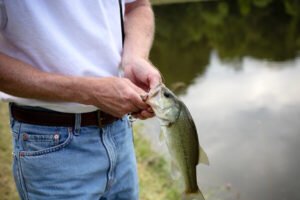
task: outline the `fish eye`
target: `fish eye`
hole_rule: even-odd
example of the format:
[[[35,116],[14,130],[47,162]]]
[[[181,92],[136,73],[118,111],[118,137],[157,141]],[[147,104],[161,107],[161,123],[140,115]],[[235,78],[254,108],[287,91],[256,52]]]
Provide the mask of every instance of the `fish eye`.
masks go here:
[[[172,95],[170,93],[166,92],[164,92],[163,95],[167,98],[168,98]]]

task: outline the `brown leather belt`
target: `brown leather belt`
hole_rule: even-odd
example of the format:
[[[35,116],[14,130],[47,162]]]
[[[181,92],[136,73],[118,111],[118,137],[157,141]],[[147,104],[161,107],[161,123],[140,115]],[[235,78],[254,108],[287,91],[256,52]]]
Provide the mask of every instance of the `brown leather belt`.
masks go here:
[[[52,126],[75,127],[75,114],[69,113],[65,113],[47,110],[45,109],[38,110],[20,106],[11,103],[11,114],[14,119],[21,122],[26,123],[38,125]],[[102,127],[111,123],[119,119],[109,114],[102,111],[94,111],[96,112],[84,113],[81,114],[81,126],[90,126],[94,125]]]

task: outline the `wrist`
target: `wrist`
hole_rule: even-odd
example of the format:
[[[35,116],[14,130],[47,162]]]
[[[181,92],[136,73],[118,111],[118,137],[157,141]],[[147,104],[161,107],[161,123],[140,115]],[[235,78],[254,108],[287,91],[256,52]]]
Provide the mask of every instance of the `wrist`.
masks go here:
[[[141,59],[146,60],[150,59],[149,58],[149,50],[144,49],[136,48],[135,47],[130,45],[125,42],[125,44],[122,56],[122,63],[129,63],[133,60]],[[130,39],[126,38],[127,41]]]
[[[137,63],[145,62],[150,63],[150,62],[147,56],[143,55],[133,54],[129,54],[131,55],[126,55],[122,57],[121,64],[122,67],[124,68],[128,66],[133,66],[139,64]]]
[[[75,99],[77,102],[82,104],[89,105],[94,105],[95,103],[93,91],[93,87],[94,85],[92,80],[96,78],[86,77],[72,77],[70,81],[71,87],[71,91],[73,91],[72,95],[71,93],[71,98]],[[97,78],[97,81],[101,81],[102,80]]]

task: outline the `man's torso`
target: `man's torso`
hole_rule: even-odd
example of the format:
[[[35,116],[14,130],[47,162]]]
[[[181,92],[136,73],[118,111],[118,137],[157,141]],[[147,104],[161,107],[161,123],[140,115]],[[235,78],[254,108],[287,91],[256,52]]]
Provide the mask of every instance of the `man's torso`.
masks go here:
[[[0,52],[29,64],[38,69],[43,71],[75,76],[90,76],[99,77],[118,76],[118,67],[121,59],[122,43],[121,26],[119,0],[106,1],[98,0],[74,0],[70,1],[66,0],[4,0],[5,8],[8,20],[4,28],[0,32]],[[53,110],[64,112],[88,112],[98,109],[93,106],[80,104],[69,102],[54,103],[30,99],[19,98],[2,93],[0,93],[0,98],[4,100],[18,103],[24,105],[39,106]]]

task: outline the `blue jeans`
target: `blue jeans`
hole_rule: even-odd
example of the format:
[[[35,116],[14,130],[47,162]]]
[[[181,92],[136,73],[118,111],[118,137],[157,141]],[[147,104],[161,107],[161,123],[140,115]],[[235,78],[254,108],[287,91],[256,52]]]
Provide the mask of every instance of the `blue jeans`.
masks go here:
[[[80,127],[80,115],[77,115],[75,127],[62,127],[44,126],[21,123],[11,118],[11,125],[13,136],[14,155],[13,170],[15,180],[19,194],[22,200],[106,200],[123,199],[134,200],[138,199],[138,182],[131,126],[126,117],[102,128],[95,126]]]

